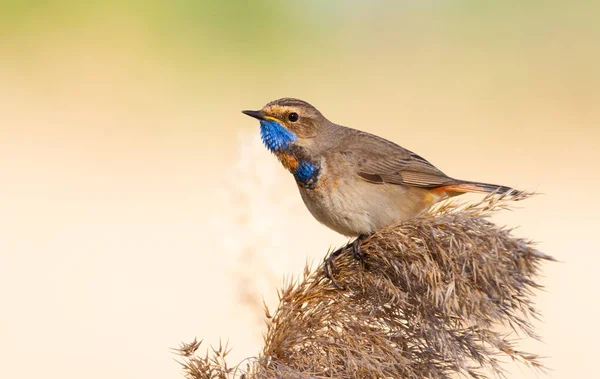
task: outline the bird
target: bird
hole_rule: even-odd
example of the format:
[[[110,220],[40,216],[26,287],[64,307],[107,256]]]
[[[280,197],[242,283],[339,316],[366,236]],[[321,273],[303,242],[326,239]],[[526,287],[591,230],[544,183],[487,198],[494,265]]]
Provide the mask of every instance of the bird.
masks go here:
[[[442,200],[466,193],[491,193],[515,195],[519,192],[507,186],[455,179],[445,174],[424,158],[386,139],[370,133],[337,124],[328,120],[316,107],[305,101],[293,98],[282,98],[270,102],[259,110],[243,110],[244,114],[259,120],[261,139],[268,150],[272,152],[293,176],[305,205],[316,220],[333,230],[348,237],[357,237],[352,244],[354,255],[359,258],[363,256],[360,250],[361,240],[378,230],[420,215]],[[325,269],[326,275],[331,278],[326,262]]]

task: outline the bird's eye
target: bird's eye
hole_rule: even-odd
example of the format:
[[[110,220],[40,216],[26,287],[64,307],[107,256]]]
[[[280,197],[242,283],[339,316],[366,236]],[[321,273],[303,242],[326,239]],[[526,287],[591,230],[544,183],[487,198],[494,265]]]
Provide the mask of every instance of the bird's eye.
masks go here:
[[[295,122],[297,121],[299,117],[297,113],[293,112],[288,115],[288,118],[290,122]]]

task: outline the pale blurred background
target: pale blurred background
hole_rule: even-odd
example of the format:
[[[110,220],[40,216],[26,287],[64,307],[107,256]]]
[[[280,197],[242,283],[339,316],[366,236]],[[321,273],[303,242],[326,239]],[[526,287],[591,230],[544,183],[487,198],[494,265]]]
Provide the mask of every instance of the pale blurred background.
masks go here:
[[[279,97],[297,97],[315,104],[330,120],[384,136],[420,154],[452,176],[506,184],[544,193],[496,217],[497,222],[518,228],[517,234],[539,241],[539,248],[563,262],[543,266],[545,290],[536,297],[543,318],[536,325],[545,342],[525,341],[519,347],[545,356],[550,378],[591,377],[596,370],[598,350],[599,257],[597,247],[600,177],[600,6],[584,1],[307,1],[216,1],[186,0],[81,2],[0,0],[0,378],[176,378],[183,377],[170,349],[198,337],[205,347],[230,339],[230,364],[259,353],[264,329],[262,301],[275,308],[277,288],[287,277],[300,275],[307,259],[318,263],[327,250],[348,241],[314,221],[302,203],[292,178],[260,144],[257,122],[239,113],[243,109],[256,109]],[[509,377],[530,378],[544,375],[509,363]]]

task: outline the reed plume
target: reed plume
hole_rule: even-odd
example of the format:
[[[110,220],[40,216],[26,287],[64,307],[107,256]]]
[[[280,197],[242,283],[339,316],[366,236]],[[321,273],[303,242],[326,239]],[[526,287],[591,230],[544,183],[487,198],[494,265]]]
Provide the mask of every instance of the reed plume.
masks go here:
[[[267,329],[263,351],[258,356],[235,366],[228,366],[225,360],[227,348],[222,346],[203,356],[198,355],[199,342],[184,344],[177,350],[181,356],[186,377],[192,379],[225,378],[448,378],[458,375],[478,378],[504,374],[500,358],[509,357],[535,368],[544,369],[537,356],[517,349],[517,331],[538,339],[529,320],[538,316],[532,300],[532,291],[542,287],[536,280],[541,262],[554,259],[538,251],[532,241],[514,237],[510,229],[497,226],[488,219],[492,213],[510,207],[511,201],[523,199],[531,195],[524,193],[515,196],[491,195],[475,204],[446,203],[421,216],[380,231],[365,239],[361,247],[367,258],[360,262],[354,258],[349,247],[334,260],[334,277],[343,289],[336,289],[324,276],[321,267],[312,270],[307,266],[301,278],[292,281],[279,292],[279,306],[272,315],[266,308]]]

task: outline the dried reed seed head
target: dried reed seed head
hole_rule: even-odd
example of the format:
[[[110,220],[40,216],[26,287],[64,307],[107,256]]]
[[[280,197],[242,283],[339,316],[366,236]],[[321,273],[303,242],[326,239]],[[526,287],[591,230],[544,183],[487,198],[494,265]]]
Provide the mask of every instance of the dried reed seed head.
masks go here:
[[[245,368],[228,369],[224,361],[226,350],[203,358],[191,355],[200,345],[196,341],[179,349],[185,358],[184,368],[189,379],[234,377],[244,370],[245,378],[449,378],[457,374],[473,377],[485,377],[490,374],[504,374],[498,358],[504,355],[541,369],[537,356],[519,351],[508,334],[501,331],[503,325],[537,338],[529,320],[537,315],[531,298],[533,289],[542,287],[534,281],[541,262],[552,258],[536,250],[531,241],[513,237],[510,230],[495,225],[486,218],[493,212],[508,208],[511,200],[525,199],[531,194],[521,193],[514,196],[489,196],[476,204],[444,203],[426,215],[380,231],[363,241],[362,250],[368,255],[363,262],[356,261],[349,251],[335,258],[334,279],[344,286],[345,290],[335,289],[319,267],[315,270],[305,269],[303,277],[279,291],[280,304],[273,315],[267,310],[267,331],[264,348],[260,357],[246,363]]]

